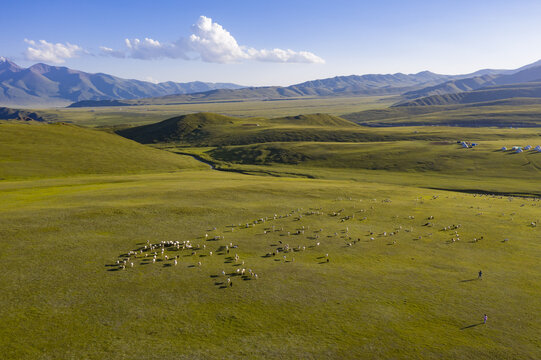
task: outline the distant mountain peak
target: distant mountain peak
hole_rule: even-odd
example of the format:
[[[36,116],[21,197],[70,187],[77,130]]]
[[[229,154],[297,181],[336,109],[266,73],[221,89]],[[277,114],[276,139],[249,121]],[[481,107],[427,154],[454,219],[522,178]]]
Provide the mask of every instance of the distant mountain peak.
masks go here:
[[[21,70],[23,69],[19,67],[19,66],[8,59],[4,57],[0,57],[0,71],[10,70],[14,72]]]
[[[42,63],[36,63],[28,68],[28,69],[42,74],[53,70],[68,69],[65,67],[60,67],[52,66]]]
[[[6,58],[1,56],[0,67],[0,105],[15,107],[40,105],[51,106],[62,106],[71,103],[84,100],[105,100],[134,99],[201,92],[215,89],[234,88],[243,88],[239,85],[224,83],[215,83],[193,82],[183,83],[169,82],[156,84],[144,81],[124,79],[101,73],[93,74],[71,69],[67,67],[52,66],[42,63],[38,63],[23,69]]]

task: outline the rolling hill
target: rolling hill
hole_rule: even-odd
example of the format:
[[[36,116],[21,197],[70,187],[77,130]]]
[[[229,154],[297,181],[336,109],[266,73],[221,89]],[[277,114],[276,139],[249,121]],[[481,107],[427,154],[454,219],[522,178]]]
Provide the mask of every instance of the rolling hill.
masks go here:
[[[117,134],[144,144],[169,144],[195,146],[216,146],[239,145],[272,142],[321,141],[353,142],[370,141],[383,141],[394,137],[367,131],[361,127],[350,121],[337,117],[325,114],[313,114],[269,119],[261,118],[238,118],[209,113],[195,113],[172,118],[153,124],[118,130]]]
[[[0,123],[0,153],[2,157],[0,161],[0,180],[13,179],[61,177],[89,174],[130,174],[175,171],[185,169],[203,169],[207,167],[188,157],[173,154],[144,146],[116,135],[66,124],[47,124],[35,123],[31,125],[16,123]]]
[[[86,100],[101,100],[130,99],[199,92],[215,89],[228,88],[242,88],[238,85],[227,83],[215,83],[193,82],[185,83],[165,82],[156,84],[144,81],[124,79],[102,73],[92,74],[63,67],[51,66],[39,63],[27,68],[22,68],[5,58],[0,57],[0,104],[10,106],[64,106],[74,102]]]
[[[412,99],[437,95],[453,94],[468,91],[472,91],[498,85],[505,85],[514,84],[537,81],[541,81],[541,66],[537,62],[518,69],[515,73],[489,74],[461,79],[457,79],[449,81],[436,85],[417,90],[404,93],[403,96],[408,99]]]
[[[37,113],[23,110],[13,109],[4,107],[0,107],[0,120],[9,120],[32,121],[36,121],[41,122],[46,121],[42,116]]]
[[[506,99],[474,103],[439,105],[397,106],[385,109],[369,110],[345,114],[340,117],[364,126],[377,127],[412,126],[450,126],[473,127],[541,127],[541,98],[510,98]]]
[[[467,104],[489,102],[506,99],[517,98],[541,98],[541,82],[529,82],[507,85],[485,87],[477,90],[447,94],[429,96],[406,102],[397,104],[394,106],[413,106]]]

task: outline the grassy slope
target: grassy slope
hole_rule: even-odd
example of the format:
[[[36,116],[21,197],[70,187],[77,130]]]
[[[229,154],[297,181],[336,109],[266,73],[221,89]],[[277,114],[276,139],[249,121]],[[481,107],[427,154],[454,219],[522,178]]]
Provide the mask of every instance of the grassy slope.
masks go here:
[[[340,181],[265,178],[205,171],[165,175],[148,175],[8,182],[0,182],[0,284],[3,290],[0,299],[0,344],[5,359],[74,358],[202,359],[207,358],[429,358],[480,359],[509,358],[533,359],[541,357],[539,337],[541,321],[535,314],[541,306],[538,258],[541,254],[538,228],[528,227],[529,222],[541,218],[541,210],[537,201],[488,198],[396,186]],[[142,266],[140,260],[124,271],[107,271],[119,255],[148,241],[188,240],[208,247],[194,256],[184,250],[178,266],[166,267],[164,261]],[[240,245],[233,252],[259,275],[259,280],[243,281],[233,275],[233,288],[222,289],[221,269],[232,272],[239,268],[217,249],[230,242]],[[326,215],[306,215],[297,222],[293,216],[244,229],[236,227],[234,233],[225,225],[250,222],[261,217],[286,214],[297,209],[321,209]],[[288,263],[279,257],[264,258],[265,253],[275,250],[279,242],[307,246],[306,251],[287,254]],[[444,226],[461,223],[459,242],[449,243],[453,232],[438,231]],[[344,246],[346,225],[350,236],[361,241],[351,247]],[[203,234],[224,235],[226,240],[204,242]],[[489,324],[467,327],[478,324],[485,312],[489,315]],[[473,282],[479,269],[483,269],[485,280]],[[285,230],[263,235],[273,225]],[[303,226],[306,234],[286,236]],[[432,214],[434,227],[422,226]],[[341,223],[340,217],[355,214],[355,218]],[[385,236],[399,227],[403,229],[393,237]],[[315,235],[319,234],[321,245],[315,248]],[[485,239],[475,244],[471,240],[482,235]],[[337,217],[328,215],[341,209],[343,214]],[[325,264],[326,252],[331,261]]]
[[[86,126],[132,126],[153,123],[177,116],[197,112],[212,112],[230,116],[245,117],[261,116],[266,117],[281,117],[293,114],[312,113],[327,113],[336,115],[376,108],[383,108],[395,103],[398,99],[391,97],[341,97],[337,98],[304,99],[280,101],[255,101],[200,103],[190,104],[119,107],[97,108],[75,108],[45,109],[39,110],[39,115],[50,121],[67,121]]]
[[[229,117],[210,113],[201,113],[180,116],[157,123],[117,131],[121,135],[146,144],[166,143],[184,146],[209,146],[244,145],[257,143],[313,141],[322,142],[374,142],[408,140],[428,140],[432,141],[449,140],[455,140],[463,137],[464,131],[460,130],[444,128],[378,128],[362,127],[340,118],[324,114],[303,115],[273,119],[259,118],[246,119]],[[476,139],[489,139],[500,136],[492,130],[475,133]]]
[[[178,156],[146,147],[118,136],[98,131],[86,129],[71,125],[58,124],[50,125],[31,125],[4,123],[0,123],[0,179],[10,179],[36,177],[55,177],[85,174],[117,174],[172,171],[190,168],[200,168],[204,167],[199,162],[187,157]]]
[[[263,177],[211,171],[190,171],[133,175],[128,173],[175,170],[196,165],[191,159],[151,149],[106,133],[62,125],[1,125],[0,153],[19,159],[18,176],[63,177],[0,182],[0,318],[0,345],[5,359],[136,358],[140,359],[273,358],[426,358],[483,359],[506,358],[535,359],[541,357],[541,320],[535,315],[541,305],[539,228],[528,225],[541,219],[539,200],[484,197],[418,188],[427,187],[478,189],[539,194],[537,165],[540,154],[505,154],[494,150],[502,146],[535,144],[539,134],[530,130],[433,128],[364,129],[352,125],[347,131],[361,131],[370,139],[391,139],[397,142],[375,144],[349,143],[280,143],[221,148],[222,153],[236,148],[246,155],[247,165],[228,165],[258,174],[284,175],[298,173],[331,180]],[[207,246],[194,255],[184,250],[178,267],[161,257],[156,264],[135,260],[135,266],[119,272],[113,262],[121,255],[150,241],[185,240]],[[214,133],[216,140],[238,135],[238,128],[255,133],[266,127],[277,132],[347,130],[339,120],[333,127],[279,120],[247,119],[235,120],[231,130]],[[224,289],[222,271],[233,272],[243,265],[231,261],[220,249],[231,242],[240,245],[233,252],[261,277],[247,282],[231,274],[235,287]],[[246,229],[238,227],[261,217],[286,214],[301,208],[303,212],[320,208],[324,215],[291,216]],[[465,139],[482,143],[476,150],[462,150],[453,145],[430,145],[430,141]],[[306,251],[264,258],[281,243],[306,246]],[[454,232],[438,230],[452,224],[461,224],[459,242],[451,243]],[[307,156],[294,165],[275,164],[276,159],[291,159],[291,153]],[[203,234],[225,235],[224,241],[205,241]],[[346,246],[346,225],[349,236],[360,241],[352,246]],[[473,281],[479,268],[485,273],[484,281]],[[490,316],[488,325],[478,325],[484,312]],[[190,149],[208,157],[213,149]],[[273,226],[284,227],[284,231],[263,234]],[[52,158],[46,149],[65,155],[62,159]],[[261,127],[242,127],[260,120]],[[305,234],[287,236],[303,227]],[[89,171],[103,175],[76,176]],[[355,219],[341,221],[342,217],[355,214]],[[401,227],[394,237],[383,236]],[[329,215],[343,208],[341,217]],[[266,166],[252,165],[255,159]]]
[[[513,99],[493,102],[482,103],[471,105],[400,107],[376,110],[370,110],[342,115],[344,118],[357,123],[369,126],[408,126],[441,125],[476,127],[485,127],[494,126],[507,127],[511,126],[518,127],[541,127],[541,107],[538,100],[526,99]]]
[[[389,141],[350,143],[315,142],[279,142],[234,146],[198,148],[188,148],[165,144],[157,145],[173,152],[192,153],[224,169],[233,169],[248,173],[261,174],[305,176],[330,179],[350,179],[398,184],[405,183],[417,186],[452,189],[539,194],[537,182],[541,175],[541,154],[534,151],[528,151],[521,154],[499,151],[503,145],[507,147],[531,145],[535,146],[541,143],[540,133],[531,129],[485,129],[446,127],[400,127],[382,129],[366,128],[367,138],[385,139]],[[458,144],[457,139],[480,143],[475,149],[464,149]]]
[[[346,120],[326,114],[303,115],[272,119],[258,118],[247,119],[228,117],[222,115],[210,113],[196,113],[173,118],[161,122],[117,131],[118,134],[142,143],[174,143],[186,145],[212,146],[236,144],[246,144],[276,141],[358,141],[375,138],[355,124]]]
[[[447,94],[429,96],[406,102],[399,106],[415,106],[438,105],[463,104],[476,103],[506,99],[517,98],[537,98],[541,97],[541,83],[537,82],[529,82],[525,83],[495,86],[491,86],[476,90]]]
[[[302,166],[328,168],[384,170],[411,172],[433,171],[448,174],[464,175],[475,173],[488,177],[494,176],[501,177],[536,177],[540,175],[541,165],[541,154],[534,151],[528,151],[521,154],[516,154],[512,151],[503,152],[499,151],[503,144],[520,144],[535,141],[541,142],[539,138],[490,141],[482,141],[480,146],[472,149],[464,149],[455,142],[404,141],[373,143],[313,143],[308,142],[284,143],[274,143],[221,148],[213,151],[211,155],[219,160],[235,162],[239,159],[248,164],[268,164],[281,162],[265,157],[265,150],[273,149],[280,150],[286,155],[304,158]]]

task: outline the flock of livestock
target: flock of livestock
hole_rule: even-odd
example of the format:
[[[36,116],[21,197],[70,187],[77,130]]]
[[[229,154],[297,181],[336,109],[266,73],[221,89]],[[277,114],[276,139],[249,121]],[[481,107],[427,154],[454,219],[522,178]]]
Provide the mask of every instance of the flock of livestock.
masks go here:
[[[350,226],[358,221],[367,224],[368,214],[376,205],[377,199],[372,199],[368,209],[355,208],[348,210],[343,209],[325,212],[320,209],[305,211],[297,209],[283,215],[276,214],[241,224],[227,226],[226,231],[231,234],[251,228],[250,238],[256,241],[265,240],[268,246],[268,252],[259,254],[258,257],[269,258],[281,263],[295,262],[295,256],[301,256],[305,252],[313,252],[309,259],[314,259],[320,264],[330,263],[332,258],[327,251],[336,245],[346,248],[355,246],[363,238],[369,242],[378,238],[387,239],[387,245],[396,245],[400,233],[408,233],[416,239],[431,238],[434,231],[442,231],[449,244],[461,241],[461,224],[453,224],[434,229],[434,215],[424,216],[421,221],[414,222],[415,216],[411,214],[402,220],[402,225],[390,225],[386,231],[371,230],[369,225],[365,234],[358,231],[350,231]],[[223,270],[218,269],[212,278],[219,278],[215,284],[223,288],[232,287],[234,279],[245,280],[256,280],[261,277],[248,263],[253,254],[249,255],[240,248],[239,243],[225,240],[225,236],[214,227],[195,240],[171,241],[162,241],[156,244],[150,241],[118,257],[115,263],[110,265],[111,270],[124,270],[140,266],[153,264],[165,267],[175,267],[182,264],[191,268],[201,268],[208,264],[215,265],[217,261],[210,261],[212,257],[222,257]],[[329,217],[335,225],[332,230],[325,231],[321,226],[322,222],[312,217]],[[483,235],[468,240],[473,243],[483,240]],[[307,223],[319,225],[311,228],[303,220],[311,218]],[[537,226],[537,219],[528,224],[533,227]],[[414,225],[418,226],[418,234],[414,236]],[[289,229],[283,226],[288,223],[294,227]],[[390,223],[398,224],[396,216]],[[392,203],[388,198],[381,203]],[[502,196],[490,195],[501,200]],[[439,196],[435,196],[430,200],[435,200]],[[508,237],[501,242],[508,242]],[[245,238],[239,234],[238,238]],[[509,197],[510,202],[514,199]]]

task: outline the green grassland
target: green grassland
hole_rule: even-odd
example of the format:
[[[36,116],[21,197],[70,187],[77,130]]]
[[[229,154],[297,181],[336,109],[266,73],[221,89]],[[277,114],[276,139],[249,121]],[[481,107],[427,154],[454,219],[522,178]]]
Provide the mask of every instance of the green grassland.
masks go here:
[[[483,127],[541,127],[541,108],[540,99],[514,98],[503,100],[464,105],[406,106],[391,107],[386,109],[371,109],[355,113],[345,114],[342,117],[351,121],[368,126],[424,126],[429,125],[448,126]]]
[[[104,127],[119,126],[130,126],[141,125],[158,122],[175,116],[199,112],[212,112],[234,117],[282,117],[294,114],[325,113],[336,115],[361,111],[369,109],[386,108],[397,101],[397,97],[383,96],[377,97],[346,97],[310,98],[270,101],[229,101],[167,105],[154,105],[84,108],[68,108],[46,109],[37,110],[39,114],[49,121],[66,121],[90,127],[100,126]]]
[[[363,183],[370,182],[374,183],[405,184],[418,187],[477,192],[541,195],[538,184],[541,177],[541,154],[532,150],[517,154],[512,151],[500,151],[501,146],[525,145],[538,139],[526,139],[481,141],[479,146],[473,149],[464,149],[454,141],[402,141],[371,143],[330,143],[306,142],[253,144],[255,145],[197,148],[188,148],[164,145],[164,149],[181,154],[192,154],[219,169],[250,174],[303,177],[321,179],[352,180]]]
[[[176,171],[183,169],[200,169],[206,166],[190,158],[175,155],[147,147],[126,139],[107,133],[65,124],[16,124],[4,122],[0,124],[0,179],[19,179],[35,177],[63,177],[87,174],[121,174]]]
[[[541,253],[537,229],[528,225],[541,217],[538,200],[483,197],[405,187],[338,181],[255,177],[229,173],[187,172],[165,175],[139,175],[92,178],[3,182],[0,186],[2,255],[1,342],[4,358],[164,358],[415,358],[537,358],[540,354],[538,309],[541,305],[538,260]],[[114,262],[150,242],[190,240],[194,249],[159,251],[156,264],[142,254],[122,271]],[[236,276],[238,268],[252,269],[259,278]],[[268,256],[286,244],[300,250]],[[489,313],[488,325],[478,325],[484,313]],[[459,234],[442,228],[460,224]],[[228,254],[222,248],[231,243],[238,246]],[[221,236],[225,239],[207,241],[204,235]],[[484,271],[484,280],[475,280],[479,269]],[[179,254],[179,265],[175,266],[170,259]],[[266,222],[246,228],[262,217]],[[228,276],[235,286],[224,288]]]
[[[541,138],[537,129],[430,127],[373,128],[360,126],[338,117],[323,114],[294,116],[269,108],[249,117],[202,114],[183,116],[142,128],[134,127],[118,132],[152,146],[144,145],[112,133],[63,124],[0,123],[0,347],[4,359],[275,359],[415,359],[537,359],[541,357],[541,320],[537,315],[541,306],[540,179],[541,153],[527,152],[519,154],[500,151],[501,146],[539,145]],[[83,116],[72,121],[90,126],[146,123],[145,115],[131,123],[129,111],[108,120],[90,119]],[[457,140],[479,142],[478,148],[462,149]],[[477,280],[477,271],[483,270],[483,280]],[[482,324],[483,314],[488,314],[488,324]],[[197,158],[223,171],[215,171]]]
[[[357,169],[372,170],[384,170],[400,172],[435,172],[448,175],[466,176],[472,174],[485,177],[517,177],[532,178],[540,175],[541,167],[541,153],[531,150],[518,154],[511,150],[501,151],[501,147],[506,144],[510,149],[513,145],[532,142],[541,142],[540,137],[509,140],[483,141],[475,148],[465,149],[455,141],[407,141],[350,143],[310,142],[272,143],[214,148],[208,152],[212,158],[227,162],[258,165],[287,164],[317,168]]]
[[[278,118],[238,118],[209,113],[197,113],[171,118],[158,123],[118,130],[118,134],[144,144],[156,144],[161,143],[174,144],[182,146],[217,146],[258,144],[272,142],[292,142],[307,141],[330,142],[367,142],[424,140],[428,141],[459,140],[481,140],[528,137],[533,138],[540,133],[536,130],[514,130],[510,132],[506,129],[499,129],[495,128],[478,130],[466,130],[462,128],[434,127],[409,127],[375,128],[361,126],[332,115],[322,114],[301,115]]]

